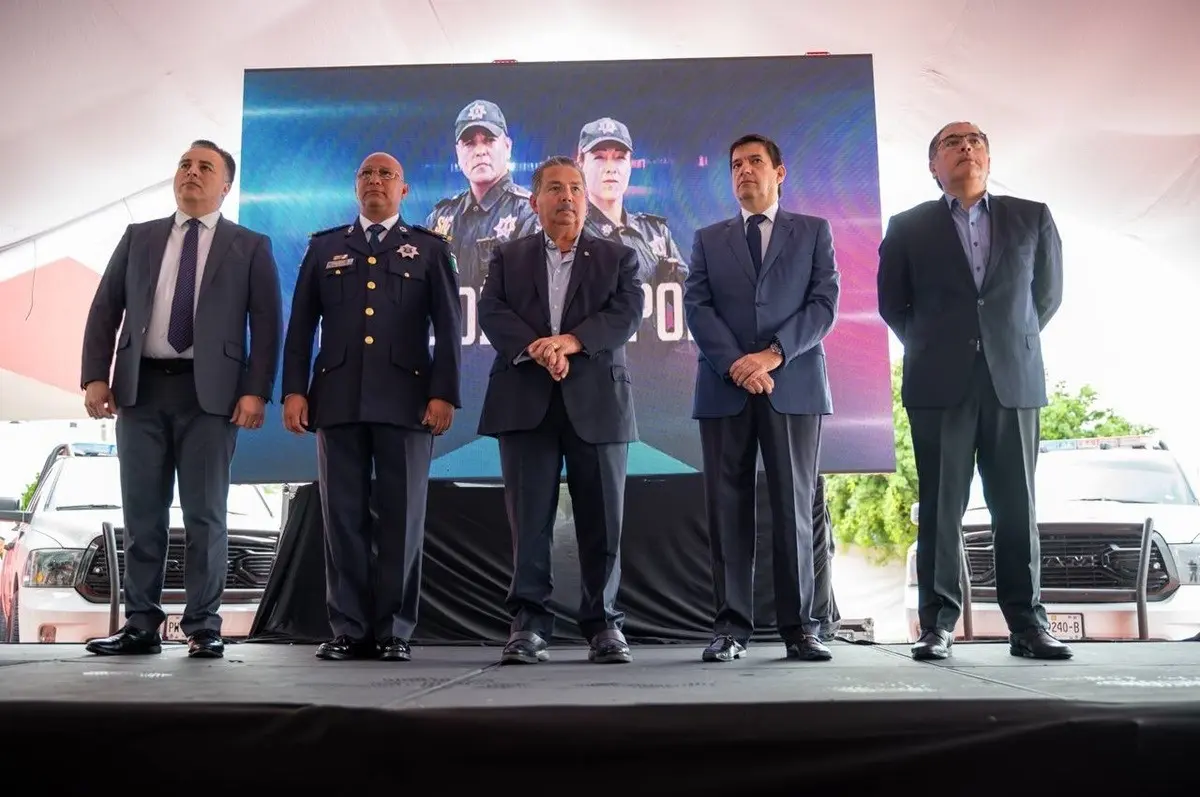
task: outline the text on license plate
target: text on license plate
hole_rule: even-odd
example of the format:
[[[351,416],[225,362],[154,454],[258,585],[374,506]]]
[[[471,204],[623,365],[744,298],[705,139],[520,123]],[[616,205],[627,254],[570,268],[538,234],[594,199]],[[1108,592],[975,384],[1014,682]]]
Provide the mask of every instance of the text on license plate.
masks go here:
[[[1051,635],[1061,640],[1084,640],[1084,623],[1082,614],[1049,614],[1048,618],[1050,626],[1049,630]]]
[[[169,615],[166,620],[163,634],[165,641],[187,641],[187,635],[181,629],[182,615]]]

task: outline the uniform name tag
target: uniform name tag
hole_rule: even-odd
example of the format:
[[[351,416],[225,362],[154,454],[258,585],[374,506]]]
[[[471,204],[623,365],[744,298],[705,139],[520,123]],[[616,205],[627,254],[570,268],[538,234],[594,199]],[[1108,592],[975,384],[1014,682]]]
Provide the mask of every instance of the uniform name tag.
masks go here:
[[[348,267],[354,263],[354,258],[352,258],[347,255],[338,255],[324,265],[325,270],[338,269]]]

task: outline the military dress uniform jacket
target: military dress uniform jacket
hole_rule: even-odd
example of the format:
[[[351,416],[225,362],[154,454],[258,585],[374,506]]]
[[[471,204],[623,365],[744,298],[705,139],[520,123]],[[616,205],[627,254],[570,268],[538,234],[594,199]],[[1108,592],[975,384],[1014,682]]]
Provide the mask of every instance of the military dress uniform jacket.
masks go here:
[[[384,423],[420,430],[428,401],[436,397],[460,408],[461,315],[456,267],[446,239],[426,229],[405,223],[401,218],[373,249],[359,223],[314,233],[299,271],[284,348],[282,383],[284,396],[301,393],[308,397],[310,430],[350,423]],[[320,348],[310,370],[314,338],[319,323],[321,328]],[[436,339],[430,352],[431,328]]]

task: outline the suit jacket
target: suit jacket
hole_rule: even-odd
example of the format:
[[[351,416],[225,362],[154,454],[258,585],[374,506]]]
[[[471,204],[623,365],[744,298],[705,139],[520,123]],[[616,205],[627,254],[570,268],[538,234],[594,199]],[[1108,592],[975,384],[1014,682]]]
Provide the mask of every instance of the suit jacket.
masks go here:
[[[638,439],[625,346],[641,321],[644,304],[636,252],[628,246],[582,234],[579,239],[564,304],[560,333],[576,335],[584,350],[570,357],[568,376],[560,383],[566,410],[577,435],[592,444],[633,442]],[[543,233],[535,233],[495,248],[478,305],[479,325],[497,352],[491,370],[478,430],[480,435],[493,436],[536,428],[547,414],[554,383],[546,369],[533,361],[512,364],[534,340],[551,335],[549,308],[549,282]]]
[[[1000,404],[1007,407],[1034,408],[1046,405],[1047,397],[1040,334],[1061,304],[1063,286],[1061,240],[1049,210],[1044,204],[1006,196],[990,196],[991,250],[982,289],[977,289],[947,203],[944,198],[924,203],[891,218],[879,250],[878,297],[880,315],[904,345],[902,401],[909,408],[943,408],[958,405],[967,395],[977,351],[982,348]]]
[[[198,402],[206,413],[231,416],[239,398],[250,394],[271,401],[279,362],[282,327],[282,310],[278,275],[270,238],[221,217],[217,223],[198,292],[194,324],[194,373]],[[101,278],[86,323],[83,340],[81,385],[96,381],[109,382],[118,408],[137,404],[141,357],[165,250],[175,214],[167,218],[128,225]]]
[[[693,418],[731,417],[741,412],[750,395],[729,378],[730,367],[744,354],[765,350],[776,338],[783,349],[784,363],[771,374],[776,385],[768,400],[782,414],[830,414],[833,410],[823,345],[836,320],[840,288],[830,223],[821,218],[778,210],[759,276],[755,274],[741,215],[698,230],[694,238],[690,273],[685,284],[684,302],[687,322],[699,350],[693,409]]]
[[[457,272],[446,238],[399,218],[373,251],[359,222],[313,233],[298,274],[284,349],[283,395],[304,394],[309,401],[309,430],[349,423],[382,423],[420,430],[429,399],[438,398],[460,408],[461,315]],[[321,325],[320,348],[313,363],[314,334]],[[435,337],[431,353],[431,328]]]

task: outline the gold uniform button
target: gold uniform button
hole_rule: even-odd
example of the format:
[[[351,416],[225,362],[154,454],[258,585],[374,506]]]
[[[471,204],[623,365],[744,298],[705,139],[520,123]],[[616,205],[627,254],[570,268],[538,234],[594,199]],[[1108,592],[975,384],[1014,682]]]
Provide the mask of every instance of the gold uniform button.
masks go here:
[[[368,346],[369,345],[374,343],[374,338],[371,336],[366,336],[365,338],[365,342]]]
[[[410,276],[409,272],[404,272],[403,275],[404,278],[410,278]]]
[[[378,262],[374,256],[370,256],[369,258],[368,256],[367,263],[370,265],[374,265]]]
[[[369,307],[368,306],[365,310],[365,314],[368,316],[373,316],[375,312],[373,308]]]
[[[367,284],[367,288],[370,290],[374,290],[376,287],[376,285],[374,281],[369,281]]]
[[[336,274],[334,275],[341,275],[341,273],[342,273],[340,269],[335,269],[334,273]]]

